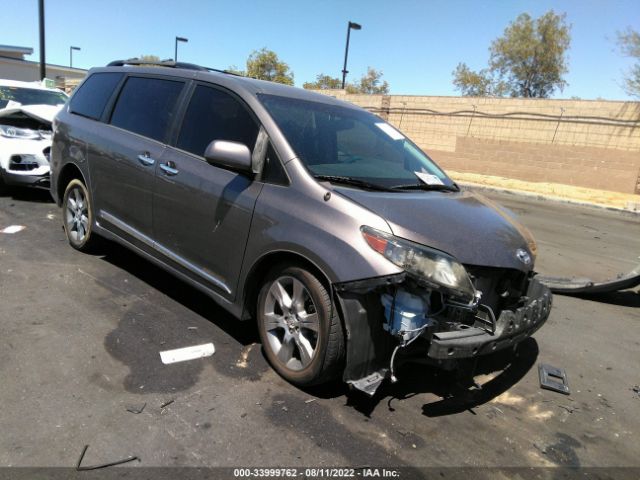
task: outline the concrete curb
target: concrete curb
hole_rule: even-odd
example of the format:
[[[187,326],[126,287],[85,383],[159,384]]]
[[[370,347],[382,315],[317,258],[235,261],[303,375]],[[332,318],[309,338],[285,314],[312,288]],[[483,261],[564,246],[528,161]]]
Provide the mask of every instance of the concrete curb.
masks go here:
[[[457,181],[457,183],[466,187],[470,187],[476,190],[485,190],[517,196],[531,198],[543,201],[550,201],[600,209],[636,216],[640,216],[640,210],[633,210],[628,208],[618,207],[563,197],[519,190],[502,187],[485,185],[469,182]]]

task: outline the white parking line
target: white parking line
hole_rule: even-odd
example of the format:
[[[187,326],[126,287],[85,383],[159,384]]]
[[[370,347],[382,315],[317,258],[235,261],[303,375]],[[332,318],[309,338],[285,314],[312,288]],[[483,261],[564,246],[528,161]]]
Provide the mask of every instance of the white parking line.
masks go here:
[[[163,364],[169,364],[207,357],[213,355],[215,351],[213,343],[209,343],[200,345],[165,351],[159,352]]]

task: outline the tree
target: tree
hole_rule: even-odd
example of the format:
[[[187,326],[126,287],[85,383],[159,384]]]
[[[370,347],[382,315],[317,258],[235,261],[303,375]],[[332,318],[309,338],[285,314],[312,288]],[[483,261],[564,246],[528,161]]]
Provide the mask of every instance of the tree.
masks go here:
[[[477,72],[472,71],[466,64],[460,63],[453,73],[455,87],[464,95],[495,95],[500,96],[508,94],[514,97],[528,97],[547,98],[557,89],[561,90],[568,84],[562,76],[568,72],[566,53],[570,45],[570,26],[565,23],[566,15],[559,15],[551,10],[535,20],[525,13],[518,16],[505,30],[502,36],[493,41],[490,47],[490,56],[488,68]]]
[[[636,63],[631,68],[631,69],[625,78],[624,90],[630,95],[640,98],[640,33],[629,28],[624,32],[618,32],[618,44],[622,53],[625,55],[636,59]]]
[[[479,72],[473,72],[465,63],[459,63],[456,69],[453,73],[454,79],[453,81],[455,88],[461,92],[463,96],[495,96],[492,80],[489,76],[488,70],[484,69]]]
[[[356,85],[357,93],[374,94],[389,94],[389,83],[381,80],[383,72],[368,66],[366,75],[365,73]]]
[[[324,90],[327,89],[341,89],[341,79],[324,74],[317,74],[315,82],[306,82],[303,84],[303,88],[308,89]]]
[[[389,94],[389,83],[381,80],[384,72],[368,67],[367,72],[355,84],[347,83],[344,88],[348,93],[381,94]],[[342,84],[339,78],[330,76],[325,74],[317,74],[315,82],[305,82],[302,88],[309,89],[317,89],[321,90],[330,89],[340,89]]]
[[[138,58],[138,60],[148,62],[152,62],[156,63],[160,62],[160,57],[159,57],[155,55],[140,55]]]
[[[224,71],[238,75],[245,76],[246,76],[246,72],[240,69],[235,65],[231,65],[233,66],[230,66]]]
[[[279,59],[276,53],[263,47],[262,49],[253,51],[247,60],[246,65],[246,73],[234,69],[237,67],[230,67],[230,70],[253,78],[271,81],[289,85],[293,85],[294,75],[287,64]]]

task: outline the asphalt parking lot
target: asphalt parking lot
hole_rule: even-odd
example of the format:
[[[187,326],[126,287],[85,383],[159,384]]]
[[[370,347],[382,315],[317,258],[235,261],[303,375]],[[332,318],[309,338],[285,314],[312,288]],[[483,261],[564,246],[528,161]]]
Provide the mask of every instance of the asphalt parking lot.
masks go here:
[[[109,243],[99,255],[85,255],[68,247],[61,228],[60,212],[43,191],[15,191],[0,197],[0,230],[13,224],[27,227],[14,234],[0,234],[0,466],[74,466],[84,445],[90,445],[85,462],[94,464],[135,455],[143,466],[501,466],[639,466],[640,395],[631,389],[640,383],[640,293],[631,291],[591,298],[556,296],[549,321],[537,334],[522,344],[517,358],[509,365],[499,356],[482,361],[476,379],[484,388],[464,390],[448,375],[420,365],[406,365],[399,370],[400,383],[384,387],[372,401],[339,385],[305,392],[286,383],[265,363],[253,324],[237,322],[204,296],[121,247]],[[640,217],[580,207],[491,195],[518,214],[539,241],[538,272],[549,275],[580,275],[601,279],[625,272],[640,262]],[[159,351],[213,341],[217,352],[209,358],[169,365],[161,364]],[[541,361],[566,369],[572,394],[567,396],[539,389],[537,367]]]

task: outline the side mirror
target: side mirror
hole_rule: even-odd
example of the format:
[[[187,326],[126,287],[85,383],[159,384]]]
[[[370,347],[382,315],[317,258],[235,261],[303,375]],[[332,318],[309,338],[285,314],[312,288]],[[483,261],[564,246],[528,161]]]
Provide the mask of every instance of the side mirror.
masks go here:
[[[252,156],[248,147],[242,143],[222,140],[214,140],[206,148],[204,156],[206,160],[209,164],[247,173],[252,171]]]

